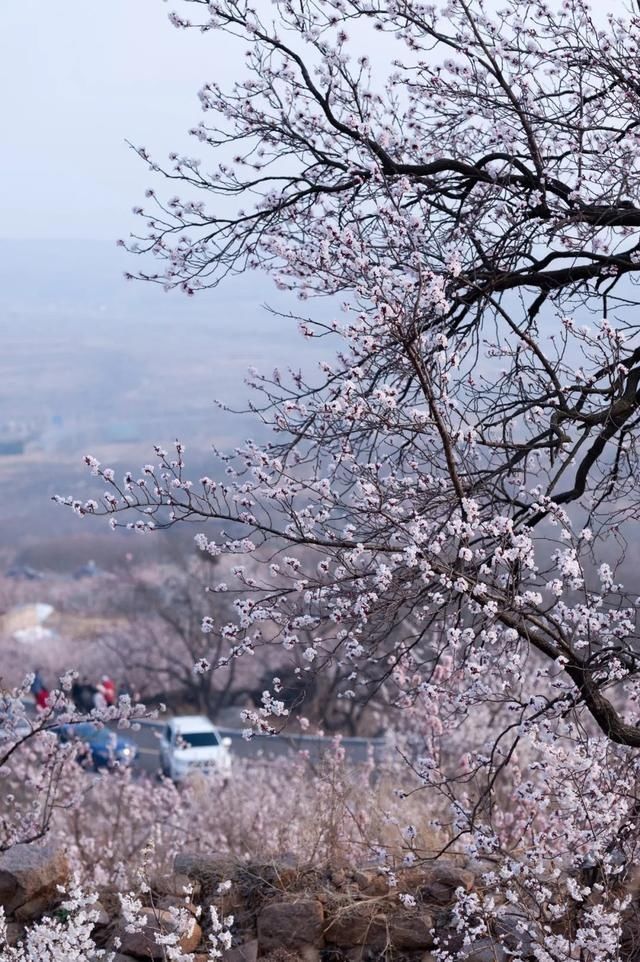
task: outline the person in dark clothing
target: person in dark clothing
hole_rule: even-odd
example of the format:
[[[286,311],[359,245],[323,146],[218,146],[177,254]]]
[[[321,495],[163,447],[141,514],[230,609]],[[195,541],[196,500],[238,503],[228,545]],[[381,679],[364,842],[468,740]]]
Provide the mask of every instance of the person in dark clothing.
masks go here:
[[[83,696],[83,687],[76,678],[72,684],[71,693],[71,697],[75,707],[78,711],[82,710]]]
[[[98,687],[88,682],[84,687],[85,710],[89,712],[93,710],[96,706],[96,697],[98,694]]]
[[[97,692],[97,688],[89,683],[85,678],[81,682],[75,681],[71,690],[72,698],[76,708],[80,712],[87,713],[92,711],[95,706],[95,696]]]

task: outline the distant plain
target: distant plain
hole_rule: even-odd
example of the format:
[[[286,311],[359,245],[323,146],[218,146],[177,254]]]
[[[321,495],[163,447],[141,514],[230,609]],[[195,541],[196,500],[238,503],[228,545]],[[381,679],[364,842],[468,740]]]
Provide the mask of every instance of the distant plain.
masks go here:
[[[250,365],[266,372],[292,364],[310,369],[325,352],[301,339],[295,320],[273,316],[264,304],[282,309],[282,297],[267,279],[253,275],[232,278],[222,286],[193,298],[149,284],[125,281],[123,271],[137,268],[136,259],[106,242],[0,241],[0,438],[26,438],[23,453],[0,455],[0,526],[4,557],[27,555],[37,563],[38,546],[80,537],[81,554],[88,553],[95,537],[97,547],[107,535],[104,521],[82,521],[50,501],[54,494],[97,497],[103,488],[81,463],[86,452],[122,473],[153,460],[153,443],[169,446],[177,437],[187,445],[187,460],[195,475],[215,471],[210,444],[226,450],[262,430],[251,415],[223,413],[214,403],[218,398],[237,410],[246,410],[250,391],[244,380]]]

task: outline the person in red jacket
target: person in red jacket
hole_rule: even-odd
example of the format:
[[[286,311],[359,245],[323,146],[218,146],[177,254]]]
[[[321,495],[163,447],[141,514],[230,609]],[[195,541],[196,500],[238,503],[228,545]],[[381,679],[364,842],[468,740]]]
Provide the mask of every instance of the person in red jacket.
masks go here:
[[[35,696],[37,709],[41,710],[45,710],[48,706],[49,692],[44,685],[39,688]]]
[[[116,700],[116,689],[114,681],[108,676],[104,675],[101,680],[99,688],[108,706],[114,705]]]

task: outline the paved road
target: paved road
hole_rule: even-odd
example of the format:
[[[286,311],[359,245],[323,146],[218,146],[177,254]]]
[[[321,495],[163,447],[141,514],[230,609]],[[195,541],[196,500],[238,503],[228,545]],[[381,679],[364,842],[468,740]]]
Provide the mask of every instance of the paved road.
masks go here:
[[[329,737],[298,735],[253,736],[250,740],[244,739],[241,731],[224,727],[218,727],[220,734],[231,739],[231,751],[234,757],[260,759],[268,760],[293,754],[304,752],[311,762],[316,762],[334,747],[334,739]],[[155,720],[140,720],[138,730],[126,730],[121,733],[134,741],[138,747],[139,755],[135,766],[140,770],[154,775],[160,768],[159,741],[161,732],[167,719],[163,721]],[[343,737],[340,741],[348,760],[355,764],[361,764],[367,761],[372,753],[375,760],[381,761],[385,750],[385,743],[383,739],[376,739]],[[30,713],[35,711],[33,702],[25,702],[25,706]]]
[[[231,751],[235,758],[262,758],[266,760],[284,756],[294,753],[305,752],[311,761],[318,761],[333,746],[333,739],[314,736],[254,736],[249,740],[244,739],[241,732],[233,729],[219,728],[220,734],[231,739]],[[139,749],[138,767],[149,773],[157,772],[159,765],[159,737],[165,723],[156,721],[142,721],[138,731],[124,732],[125,735],[135,741]],[[350,762],[357,763],[366,762],[371,751],[375,758],[379,759],[383,753],[384,743],[382,739],[344,738],[340,741]]]

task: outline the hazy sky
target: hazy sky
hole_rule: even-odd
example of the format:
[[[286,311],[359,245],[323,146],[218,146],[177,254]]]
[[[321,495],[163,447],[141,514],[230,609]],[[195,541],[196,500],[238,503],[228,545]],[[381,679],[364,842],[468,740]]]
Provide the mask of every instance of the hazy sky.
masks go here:
[[[142,201],[144,188],[151,183],[158,184],[125,143],[125,138],[144,146],[163,161],[171,149],[202,154],[202,147],[186,133],[201,117],[196,92],[205,80],[232,78],[242,73],[243,45],[231,43],[226,35],[175,30],[167,19],[173,8],[186,12],[179,0],[103,0],[102,4],[87,0],[1,0],[0,45],[0,109],[3,149],[0,153],[0,238],[90,238],[112,240],[138,227],[130,208]],[[375,37],[373,46],[389,45],[389,38]],[[609,7],[620,12],[621,0],[613,0]]]
[[[185,133],[200,117],[197,90],[208,77],[232,71],[237,49],[230,53],[220,37],[175,30],[167,20],[169,11],[181,5],[155,0],[65,0],[58,4],[40,0],[3,0],[0,33],[0,111],[3,147],[0,157],[0,238],[117,238],[136,225],[130,208],[141,200],[144,188],[153,178],[124,142],[126,138],[143,145],[163,159],[171,149],[196,149]]]
[[[163,162],[171,149],[202,155],[203,147],[186,133],[202,116],[196,92],[205,81],[216,78],[223,85],[243,73],[245,44],[233,42],[223,33],[176,30],[168,21],[169,11],[190,12],[179,0],[63,0],[57,3],[40,0],[0,0],[0,112],[3,148],[0,154],[0,239],[85,238],[113,240],[140,226],[130,209],[142,201],[145,186],[158,183],[125,143],[125,139],[144,146]],[[390,38],[368,38],[378,48],[385,48]]]

